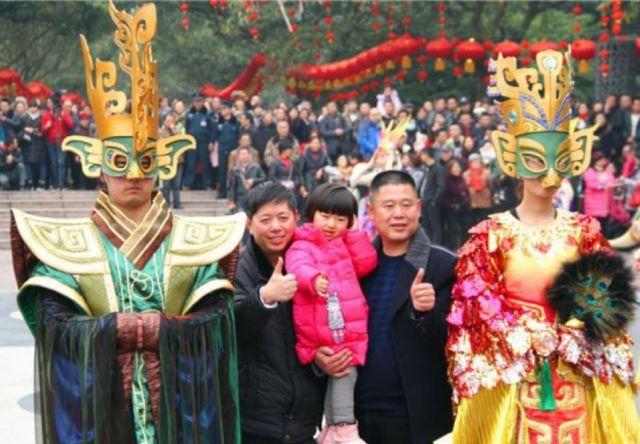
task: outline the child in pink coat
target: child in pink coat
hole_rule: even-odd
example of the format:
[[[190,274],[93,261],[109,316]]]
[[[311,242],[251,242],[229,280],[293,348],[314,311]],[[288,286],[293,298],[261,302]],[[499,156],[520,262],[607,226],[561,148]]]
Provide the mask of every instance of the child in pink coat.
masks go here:
[[[377,254],[364,231],[353,229],[358,208],[355,197],[346,187],[334,184],[324,184],[315,189],[309,199],[305,212],[307,223],[296,230],[293,243],[287,251],[285,259],[287,271],[295,275],[298,283],[298,289],[293,300],[293,318],[297,338],[296,351],[301,364],[308,364],[314,360],[319,347],[327,346],[337,353],[345,349],[351,350],[352,360],[348,375],[338,379],[330,377],[325,400],[325,416],[329,427],[322,432],[321,443],[363,443],[359,436],[354,414],[354,392],[357,375],[356,365],[364,365],[368,343],[368,307],[358,280],[373,271],[377,264]]]

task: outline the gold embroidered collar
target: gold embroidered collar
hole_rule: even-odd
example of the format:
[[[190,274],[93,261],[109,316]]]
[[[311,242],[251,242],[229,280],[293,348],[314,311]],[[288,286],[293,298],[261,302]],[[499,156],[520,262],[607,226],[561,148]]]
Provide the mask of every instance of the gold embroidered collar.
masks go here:
[[[141,222],[137,224],[129,218],[112,203],[107,192],[103,190],[99,194],[91,218],[93,222],[107,237],[134,265],[138,269],[142,269],[171,231],[173,220],[173,216],[165,200],[160,192],[156,192],[152,199],[151,206]]]

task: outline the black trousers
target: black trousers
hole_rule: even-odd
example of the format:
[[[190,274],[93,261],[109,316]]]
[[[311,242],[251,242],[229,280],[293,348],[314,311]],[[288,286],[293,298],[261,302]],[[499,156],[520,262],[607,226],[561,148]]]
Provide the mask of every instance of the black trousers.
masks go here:
[[[241,444],[281,444],[293,441],[285,441],[278,439],[267,437],[263,437],[243,432],[242,437]],[[297,441],[296,440],[295,444],[316,444],[316,441],[313,439],[307,439],[309,440]]]
[[[399,417],[387,416],[374,412],[360,411],[356,410],[356,416],[360,437],[368,444],[412,444],[412,439],[408,417]],[[431,444],[426,442],[421,444]]]
[[[422,210],[422,225],[430,240],[434,243],[442,245],[443,239],[443,232],[442,211],[441,206],[424,203]]]

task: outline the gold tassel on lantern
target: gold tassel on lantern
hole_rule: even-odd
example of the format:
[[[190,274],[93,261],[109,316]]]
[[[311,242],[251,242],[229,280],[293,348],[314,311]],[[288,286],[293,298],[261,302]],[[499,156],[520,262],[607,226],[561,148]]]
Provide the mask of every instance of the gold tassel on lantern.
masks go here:
[[[333,85],[331,81],[329,80],[324,83],[324,89],[327,90],[332,89]]]
[[[387,60],[385,68],[388,70],[394,70],[396,67],[395,63],[391,60]]]
[[[471,59],[466,59],[464,63],[464,69],[465,73],[473,74],[475,71],[475,64],[473,60]]]
[[[289,78],[287,83],[290,88],[296,88],[296,80],[293,78]]]
[[[412,66],[412,61],[410,57],[406,55],[402,57],[401,62],[402,69],[407,70],[411,68]]]
[[[589,66],[588,61],[583,59],[584,60],[580,60],[578,66],[578,72],[582,74],[587,73],[589,70]]]
[[[341,89],[343,86],[343,82],[341,80],[337,79],[336,79],[333,84],[333,88],[336,89]]]
[[[377,64],[375,68],[375,73],[376,75],[383,74],[384,72],[384,66],[383,68],[382,64]]]
[[[373,69],[370,68],[366,69],[366,70],[364,74],[364,78],[368,80],[368,79],[372,78],[375,74],[373,70]]]
[[[356,75],[354,80],[355,84],[361,84],[363,81],[363,77],[360,73],[359,75]]]
[[[441,58],[437,58],[435,61],[434,67],[435,71],[444,71],[445,69],[445,60]]]

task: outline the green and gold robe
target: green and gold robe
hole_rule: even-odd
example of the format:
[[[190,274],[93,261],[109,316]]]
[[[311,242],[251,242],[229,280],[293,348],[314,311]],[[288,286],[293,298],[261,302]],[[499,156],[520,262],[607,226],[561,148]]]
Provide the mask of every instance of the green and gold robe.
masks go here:
[[[90,219],[65,220],[36,217],[14,209],[12,223],[12,244],[14,267],[20,288],[17,303],[36,340],[39,400],[43,418],[38,437],[44,442],[127,442],[150,443],[215,442],[233,444],[239,442],[239,428],[235,336],[232,304],[232,280],[237,258],[237,248],[244,230],[244,215],[207,219],[174,216],[159,192],[155,194],[151,207],[140,224],[131,221],[111,203],[107,194],[101,191]]]

